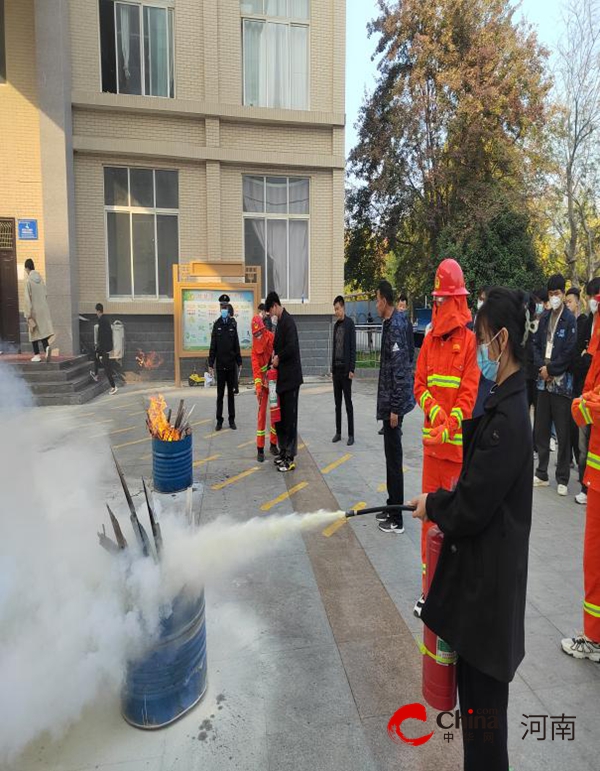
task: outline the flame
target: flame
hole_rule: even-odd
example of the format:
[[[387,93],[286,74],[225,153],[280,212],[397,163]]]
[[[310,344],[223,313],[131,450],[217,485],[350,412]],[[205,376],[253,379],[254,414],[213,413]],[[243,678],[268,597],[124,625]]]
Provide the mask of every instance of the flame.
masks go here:
[[[139,349],[135,360],[140,368],[151,370],[159,368],[163,363],[163,358],[157,351],[151,351],[147,353]]]
[[[167,404],[163,395],[159,394],[150,398],[150,405],[148,409],[148,419],[147,421],[149,430],[152,436],[163,441],[178,441],[182,438],[181,432],[173,427],[167,419],[165,412],[167,409]]]

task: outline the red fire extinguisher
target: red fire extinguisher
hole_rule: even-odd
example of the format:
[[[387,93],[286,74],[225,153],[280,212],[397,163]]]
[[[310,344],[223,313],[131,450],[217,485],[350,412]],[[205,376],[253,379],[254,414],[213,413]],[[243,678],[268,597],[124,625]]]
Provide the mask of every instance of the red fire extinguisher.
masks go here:
[[[457,656],[447,643],[425,626],[424,631],[424,638],[421,650],[423,654],[423,679],[422,683],[423,697],[431,707],[441,712],[454,710],[457,699],[457,685],[456,666]],[[426,558],[426,588],[428,593],[431,585],[441,551],[444,537],[438,527],[431,527],[427,535]]]
[[[281,416],[279,400],[276,389],[278,372],[276,368],[270,368],[267,372],[267,378],[269,398],[269,404],[271,420],[272,425],[280,421]]]

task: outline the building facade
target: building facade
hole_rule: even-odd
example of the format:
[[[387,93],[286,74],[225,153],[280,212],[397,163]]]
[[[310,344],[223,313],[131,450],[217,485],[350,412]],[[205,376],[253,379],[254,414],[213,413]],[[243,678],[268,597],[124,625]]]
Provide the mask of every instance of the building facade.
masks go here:
[[[45,275],[60,350],[79,353],[80,339],[89,340],[94,304],[102,301],[108,314],[126,324],[126,369],[134,368],[137,350],[161,353],[163,376],[173,370],[173,313],[171,265],[195,260],[242,262],[262,266],[263,294],[274,288],[298,320],[305,367],[310,375],[326,371],[332,300],[343,286],[345,1],[338,0],[4,0],[5,82],[0,85],[0,132],[10,140],[0,148],[1,164],[9,173],[0,175],[0,223],[14,220],[16,276],[22,278],[20,266],[31,255]],[[19,240],[19,219],[38,221],[38,240]]]

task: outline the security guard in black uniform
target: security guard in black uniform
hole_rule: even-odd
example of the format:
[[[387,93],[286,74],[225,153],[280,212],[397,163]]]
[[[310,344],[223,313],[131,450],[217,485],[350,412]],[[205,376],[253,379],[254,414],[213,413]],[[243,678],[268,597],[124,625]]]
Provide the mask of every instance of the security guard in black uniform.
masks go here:
[[[234,395],[242,364],[242,360],[236,320],[229,312],[230,297],[226,294],[222,294],[219,298],[221,316],[215,322],[213,326],[209,356],[209,373],[213,375],[216,361],[217,396],[216,431],[221,430],[223,422],[223,404],[225,387],[227,384],[228,398],[228,416],[230,429],[237,429],[235,422],[235,399]]]

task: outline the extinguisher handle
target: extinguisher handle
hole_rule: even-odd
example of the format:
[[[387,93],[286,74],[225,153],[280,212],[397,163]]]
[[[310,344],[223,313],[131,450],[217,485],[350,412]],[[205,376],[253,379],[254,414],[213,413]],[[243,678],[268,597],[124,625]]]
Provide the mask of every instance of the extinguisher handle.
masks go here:
[[[416,511],[416,506],[409,504],[390,504],[392,505],[381,506],[370,508],[366,508],[358,510],[350,510],[344,513],[347,518],[359,515],[370,514],[384,512]]]

